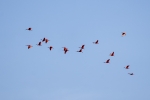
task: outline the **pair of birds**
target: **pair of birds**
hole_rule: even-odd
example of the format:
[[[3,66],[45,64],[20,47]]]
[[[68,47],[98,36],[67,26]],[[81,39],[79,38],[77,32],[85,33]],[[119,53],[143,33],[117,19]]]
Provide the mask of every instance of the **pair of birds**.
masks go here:
[[[125,68],[124,66],[125,69],[129,69],[130,64],[129,66],[128,64]],[[135,75],[132,73],[127,73],[130,75]]]

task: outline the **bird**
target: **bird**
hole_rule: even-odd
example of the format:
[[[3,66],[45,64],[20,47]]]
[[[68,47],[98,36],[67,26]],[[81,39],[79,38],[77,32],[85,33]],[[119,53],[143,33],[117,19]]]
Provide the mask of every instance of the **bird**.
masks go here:
[[[47,42],[51,40],[45,39],[45,43],[49,43]]]
[[[44,42],[46,38],[44,37],[42,40],[41,38],[42,42]]]
[[[94,44],[98,44],[98,40],[95,41],[97,42],[93,42]]]
[[[47,48],[51,49],[49,50],[51,51],[53,47],[51,46]]]
[[[61,47],[64,48],[64,51],[68,49],[65,47]]]
[[[109,59],[107,60],[105,60],[107,61],[103,63],[109,63],[110,59]]]
[[[83,54],[82,49],[82,48],[78,51],[76,52],[82,52]]]
[[[109,56],[114,56],[114,52],[113,52],[109,54],[111,55]]]
[[[125,36],[126,34],[126,32],[122,32],[122,36]]]
[[[132,73],[127,73],[130,75],[135,75]]]
[[[127,67],[123,67],[126,69],[129,69],[129,65],[125,66]]]
[[[31,31],[32,30],[31,26],[30,28],[26,29],[27,30]]]
[[[28,50],[29,49],[34,46],[29,45],[25,45],[28,46]]]
[[[40,42],[36,45],[41,46],[41,42]]]
[[[78,48],[84,49],[84,46],[86,45],[82,45],[81,47]]]
[[[70,50],[67,49],[65,51],[64,49],[64,54],[68,53],[66,52]]]

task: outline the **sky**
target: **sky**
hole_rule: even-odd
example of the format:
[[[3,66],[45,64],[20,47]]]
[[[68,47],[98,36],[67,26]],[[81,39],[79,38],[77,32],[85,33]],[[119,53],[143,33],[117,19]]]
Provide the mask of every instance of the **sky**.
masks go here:
[[[150,0],[23,0],[1,0],[0,3],[0,36],[1,44],[0,55],[1,64],[0,67],[0,100],[150,100],[150,68],[149,64],[150,56],[150,30],[149,32],[150,24]],[[42,46],[36,46],[44,37],[50,40],[47,44],[42,41]],[[83,53],[77,52],[83,44],[85,45],[85,49],[83,49]],[[70,50],[64,55],[63,49],[64,46]],[[114,51],[116,55],[112,57],[108,55]],[[109,64],[103,63],[108,59],[111,59]],[[126,36],[122,37],[121,33],[126,31]],[[51,52],[48,47],[52,45],[54,47]],[[99,44],[94,44],[92,43],[99,39]],[[30,49],[26,47],[30,44],[34,47]],[[32,31],[25,30],[31,26]],[[127,65],[130,65],[129,69],[123,68]],[[130,75],[127,73],[134,73],[134,75]]]

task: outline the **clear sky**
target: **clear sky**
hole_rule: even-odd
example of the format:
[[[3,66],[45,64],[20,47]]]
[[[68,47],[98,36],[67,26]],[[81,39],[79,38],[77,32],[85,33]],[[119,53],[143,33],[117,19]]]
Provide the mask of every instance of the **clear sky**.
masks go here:
[[[0,57],[1,62],[0,67],[0,100],[150,100],[150,52],[150,0],[1,0],[0,3],[0,38],[1,42]],[[50,40],[47,44],[43,42],[41,47],[35,45],[45,37]],[[76,52],[82,44],[85,44],[85,48],[82,53]],[[70,50],[64,55],[63,49],[64,45]],[[116,56],[110,58],[109,54],[114,51]],[[33,48],[27,50],[27,44],[31,44]],[[126,32],[126,37],[121,37],[121,32]],[[25,30],[29,27],[33,27],[33,31]],[[49,46],[53,46],[54,48],[51,52],[48,48]],[[102,63],[109,59],[110,59],[110,64]],[[99,39],[99,44],[93,44],[93,42]],[[127,65],[131,65],[129,69],[123,68]],[[135,75],[131,76],[127,73],[133,72]]]

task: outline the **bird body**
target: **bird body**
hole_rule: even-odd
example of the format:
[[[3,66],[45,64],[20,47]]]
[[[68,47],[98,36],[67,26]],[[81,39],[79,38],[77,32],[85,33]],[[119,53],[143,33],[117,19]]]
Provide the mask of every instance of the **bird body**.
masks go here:
[[[110,61],[110,59],[106,60],[107,61],[103,63],[109,63]]]
[[[51,49],[49,50],[51,51],[53,47],[51,46],[47,48]]]
[[[95,41],[97,42],[93,42],[94,44],[98,44],[98,40]]]
[[[111,55],[109,56],[114,56],[114,52],[113,52],[109,54]]]
[[[127,67],[123,67],[126,69],[129,69],[129,65],[125,66]]]
[[[36,45],[41,46],[41,42],[40,42]]]
[[[126,32],[122,32],[122,36],[126,36]]]
[[[31,26],[30,28],[26,29],[27,30],[31,31],[32,30]]]
[[[29,45],[25,45],[28,46],[28,50],[29,49],[34,46]]]
[[[130,75],[135,75],[132,73],[127,73]]]
[[[82,45],[81,47],[78,48],[84,49],[84,46],[86,45]]]
[[[82,48],[78,51],[76,52],[82,52],[83,54],[82,49]]]

